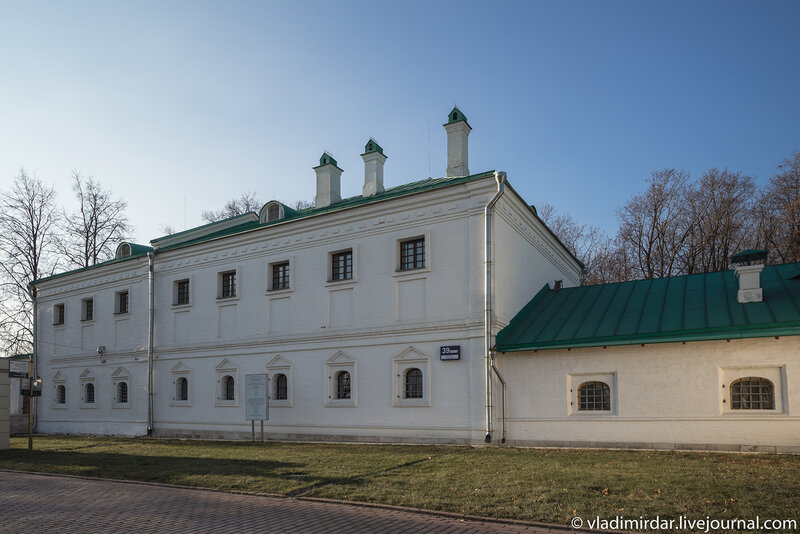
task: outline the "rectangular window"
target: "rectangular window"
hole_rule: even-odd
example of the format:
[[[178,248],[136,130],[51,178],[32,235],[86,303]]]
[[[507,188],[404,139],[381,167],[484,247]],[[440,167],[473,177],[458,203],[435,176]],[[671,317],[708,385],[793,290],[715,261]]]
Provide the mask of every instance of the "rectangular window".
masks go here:
[[[82,306],[81,321],[88,321],[93,320],[93,298],[87,299],[82,299]]]
[[[353,254],[351,249],[343,252],[332,254],[331,277],[332,281],[353,279]]]
[[[285,263],[273,264],[272,267],[272,290],[288,289],[290,281],[289,262],[283,262]]]
[[[182,280],[175,282],[176,286],[176,305],[186,305],[190,303],[189,288],[189,279],[185,280]]]
[[[57,304],[54,306],[53,319],[53,325],[63,325],[65,322],[65,306],[62,302],[62,304]]]
[[[228,298],[236,296],[236,271],[231,271],[227,272],[221,273],[221,298]]]
[[[128,313],[129,309],[129,292],[127,291],[116,292],[116,309],[115,313],[120,314],[124,314]]]
[[[400,270],[409,270],[423,268],[425,267],[425,238],[417,238],[410,240],[400,242]]]

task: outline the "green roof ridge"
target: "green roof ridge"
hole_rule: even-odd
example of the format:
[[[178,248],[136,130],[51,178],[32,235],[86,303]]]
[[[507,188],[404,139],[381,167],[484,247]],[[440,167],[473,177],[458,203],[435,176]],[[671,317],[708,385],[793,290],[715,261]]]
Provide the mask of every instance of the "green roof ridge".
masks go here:
[[[319,166],[321,166],[331,164],[338,167],[338,163],[337,162],[333,157],[333,156],[326,151],[324,151],[319,161]]]
[[[374,138],[371,137],[365,145],[364,154],[375,152],[380,152],[378,153],[384,154],[383,148],[377,143]]]
[[[447,124],[449,124],[461,121],[467,122],[467,119],[463,112],[456,106],[455,106],[448,115],[448,119]]]

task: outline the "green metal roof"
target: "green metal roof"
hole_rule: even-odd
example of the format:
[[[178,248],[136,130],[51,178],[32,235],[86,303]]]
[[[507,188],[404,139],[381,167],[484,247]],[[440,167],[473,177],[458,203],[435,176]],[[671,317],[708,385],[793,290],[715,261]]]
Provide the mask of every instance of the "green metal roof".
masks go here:
[[[364,154],[374,152],[378,152],[384,154],[382,147],[373,139],[371,137],[365,145]]]
[[[462,111],[455,106],[448,116],[448,124],[460,121],[464,121],[467,122],[466,116],[464,115]]]
[[[338,165],[337,161],[329,154],[330,153],[324,152],[320,158],[319,163],[320,167],[321,166],[329,164],[333,164],[334,166],[338,166]]]
[[[8,357],[9,360],[26,360],[31,358],[32,354],[30,353],[26,353],[22,354],[15,354]]]
[[[800,263],[766,266],[761,273],[762,302],[742,304],[737,303],[738,282],[732,270],[667,278],[568,288],[555,291],[545,285],[538,293],[496,337],[496,350],[503,352],[525,350],[689,341],[791,335],[800,335]]]

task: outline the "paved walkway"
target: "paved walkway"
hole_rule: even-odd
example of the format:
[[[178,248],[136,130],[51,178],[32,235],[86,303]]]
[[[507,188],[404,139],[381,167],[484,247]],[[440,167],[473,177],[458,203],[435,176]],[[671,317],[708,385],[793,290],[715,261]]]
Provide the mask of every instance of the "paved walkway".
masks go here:
[[[352,534],[365,533],[393,534],[419,532],[456,534],[461,533],[555,533],[566,534],[566,530],[554,530],[526,525],[470,521],[403,511],[272,497],[179,488],[155,485],[0,471],[0,533],[45,532],[61,532],[101,533],[112,532],[161,533],[342,533]]]

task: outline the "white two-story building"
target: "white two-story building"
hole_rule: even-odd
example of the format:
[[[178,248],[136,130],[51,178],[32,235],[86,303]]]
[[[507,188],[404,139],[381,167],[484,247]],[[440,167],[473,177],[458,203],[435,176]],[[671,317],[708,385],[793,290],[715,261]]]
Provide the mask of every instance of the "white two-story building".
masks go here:
[[[385,153],[372,138],[365,145],[363,195],[340,199],[341,170],[331,155],[323,154],[317,167],[315,207],[297,211],[273,200],[261,210],[151,241],[151,246],[121,243],[115,260],[36,281],[36,370],[45,383],[38,409],[37,431],[51,432],[203,437],[249,437],[243,399],[245,374],[267,373],[270,381],[269,420],[265,426],[269,438],[472,443],[491,441],[501,416],[497,404],[498,371],[490,351],[496,335],[544,284],[562,280],[565,287],[580,285],[581,267],[500,172],[469,173],[468,166],[469,123],[457,107],[447,117],[448,166],[446,176],[383,189]]]

